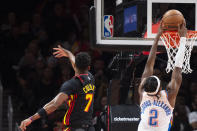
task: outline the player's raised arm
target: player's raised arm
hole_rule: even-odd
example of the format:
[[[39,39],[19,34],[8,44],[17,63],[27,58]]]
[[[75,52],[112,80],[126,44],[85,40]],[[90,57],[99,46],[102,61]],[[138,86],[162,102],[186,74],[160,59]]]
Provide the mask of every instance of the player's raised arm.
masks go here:
[[[155,62],[156,54],[157,50],[158,42],[163,31],[161,28],[161,25],[158,30],[158,32],[154,40],[154,42],[151,48],[149,56],[145,66],[145,68],[141,78],[142,78],[142,79],[152,75],[153,74],[153,70]]]
[[[72,53],[71,51],[65,49],[59,45],[58,44],[58,48],[54,48],[52,49],[56,51],[52,54],[57,58],[66,57],[68,57],[71,63],[74,70],[76,71],[75,68],[75,57]]]
[[[64,93],[59,93],[53,100],[48,103],[36,113],[32,116],[26,119],[21,122],[20,129],[23,131],[25,131],[27,126],[28,126],[34,121],[42,117],[46,117],[49,114],[53,112],[64,102],[68,99],[68,95]]]
[[[162,28],[161,27],[161,23],[160,26],[158,30],[158,32],[154,40],[154,42],[151,48],[149,56],[145,66],[145,68],[141,78],[141,83],[143,83],[142,80],[143,82],[144,78],[148,77],[152,75],[153,75],[153,70],[155,62],[156,54],[158,43],[159,40],[161,35],[163,32]],[[140,84],[138,91],[141,97],[142,89],[142,85]]]
[[[167,88],[168,88],[168,99],[172,107],[176,106],[175,105],[176,97],[178,93],[179,89],[181,85],[182,79],[182,68],[184,60],[185,49],[186,39],[187,30],[185,22],[182,25],[178,26],[178,32],[181,38],[180,37],[180,42],[178,51],[175,57],[175,67],[172,73],[171,80]]]

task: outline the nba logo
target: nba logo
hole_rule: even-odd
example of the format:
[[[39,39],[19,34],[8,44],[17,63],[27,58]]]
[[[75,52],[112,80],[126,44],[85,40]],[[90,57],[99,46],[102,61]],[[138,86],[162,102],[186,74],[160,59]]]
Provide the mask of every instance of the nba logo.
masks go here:
[[[111,15],[105,15],[104,18],[104,37],[113,37],[113,16]]]

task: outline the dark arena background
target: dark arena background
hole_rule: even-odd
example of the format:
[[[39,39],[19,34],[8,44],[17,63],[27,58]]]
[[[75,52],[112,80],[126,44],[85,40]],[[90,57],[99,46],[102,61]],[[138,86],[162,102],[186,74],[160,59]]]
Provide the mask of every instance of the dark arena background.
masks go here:
[[[152,40],[147,39],[147,30],[152,27],[146,26],[150,23],[151,26],[157,23],[165,12],[170,9],[176,9],[181,10],[186,20],[188,29],[193,30],[197,30],[196,5],[194,0],[189,0],[185,3],[181,0],[180,3],[172,4],[173,0],[166,0],[170,3],[162,2],[152,4],[151,8],[152,24],[150,22],[147,2],[150,0],[102,0],[101,10],[104,15],[112,15],[114,20],[113,27],[113,37],[107,38],[103,37],[103,29],[97,31],[97,26],[100,20],[102,29],[104,18],[98,20],[96,14],[97,13],[95,4],[97,0],[8,0],[0,1],[0,86],[0,131],[20,131],[19,126],[21,121],[34,113],[57,95],[63,82],[67,81],[74,76],[74,72],[72,68],[71,64],[67,58],[56,59],[53,55],[53,48],[60,44],[65,48],[76,54],[81,51],[86,51],[91,55],[92,59],[90,72],[95,76],[96,84],[96,91],[94,101],[93,123],[96,131],[137,131],[137,127],[140,120],[140,114],[138,88],[140,80],[148,55]],[[194,48],[191,54],[190,65],[193,72],[190,74],[183,74],[183,81],[177,97],[172,126],[171,131],[194,131],[192,127],[197,129],[197,61],[196,42]],[[68,105],[64,104],[46,118],[35,121],[27,128],[27,131],[61,131],[63,126],[62,121]],[[163,88],[170,81],[171,73],[167,74],[165,70],[168,58],[166,51],[162,45],[160,45],[155,64],[154,74],[161,79]],[[133,11],[135,15],[131,19],[137,22],[132,25],[125,25],[126,15],[129,11]],[[99,33],[101,36],[100,44],[98,39]],[[116,40],[121,40],[119,44],[115,44]],[[139,45],[138,41],[144,43],[144,45]],[[125,46],[125,41],[131,42]]]

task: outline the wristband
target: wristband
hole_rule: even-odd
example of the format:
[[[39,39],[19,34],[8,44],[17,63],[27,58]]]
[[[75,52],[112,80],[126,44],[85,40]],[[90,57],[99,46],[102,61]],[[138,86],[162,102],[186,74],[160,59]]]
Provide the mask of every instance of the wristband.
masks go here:
[[[186,46],[185,48],[186,42],[186,37],[181,37],[180,40],[178,51],[175,57],[175,67],[177,67],[182,68],[184,60],[185,50]]]
[[[45,118],[47,115],[47,113],[44,108],[41,108],[37,113],[39,114],[41,118]]]
[[[32,116],[28,118],[32,121],[30,122],[33,122],[33,117]]]

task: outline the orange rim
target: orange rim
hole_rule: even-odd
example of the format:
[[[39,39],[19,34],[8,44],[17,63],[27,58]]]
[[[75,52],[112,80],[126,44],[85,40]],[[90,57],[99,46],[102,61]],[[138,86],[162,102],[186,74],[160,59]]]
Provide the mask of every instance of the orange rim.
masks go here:
[[[187,32],[187,36],[185,37],[190,38],[191,38],[197,35],[197,31],[189,30]],[[174,35],[178,35],[179,37],[178,32],[179,31],[166,31],[162,34],[166,35],[167,34]],[[167,35],[166,37],[168,37]]]
[[[164,43],[166,44],[167,48],[169,48],[169,44],[167,43],[170,43],[171,47],[176,48],[177,48],[178,45],[179,47],[180,36],[178,35],[178,31],[165,31],[162,35],[161,37],[164,37],[168,39],[164,39]],[[187,39],[195,37],[197,37],[197,31],[189,30],[187,32],[187,36],[186,37]],[[176,45],[175,46],[174,41],[176,41]],[[169,38],[169,34],[171,37],[172,38]]]

